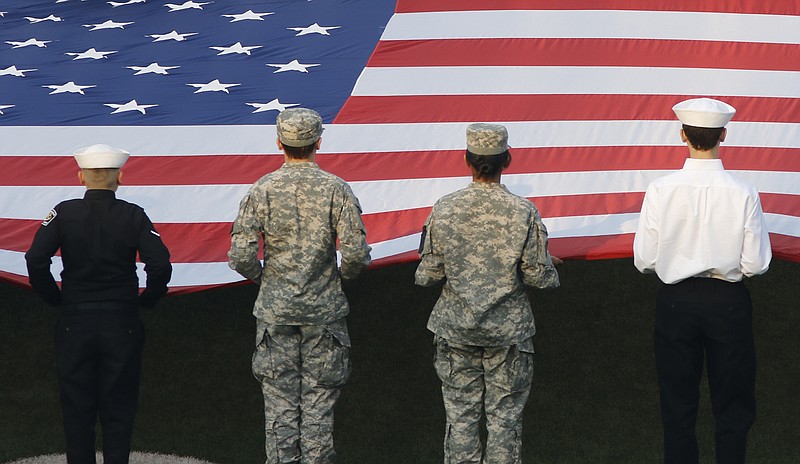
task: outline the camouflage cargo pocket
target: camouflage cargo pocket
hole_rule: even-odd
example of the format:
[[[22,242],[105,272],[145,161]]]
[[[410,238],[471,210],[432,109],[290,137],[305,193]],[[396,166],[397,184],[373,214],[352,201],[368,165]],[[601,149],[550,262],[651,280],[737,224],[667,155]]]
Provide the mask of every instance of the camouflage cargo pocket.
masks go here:
[[[434,336],[434,345],[435,345],[433,362],[436,373],[440,380],[446,385],[452,384],[453,370],[452,362],[451,358],[450,347],[446,339],[439,336]]]
[[[256,347],[252,357],[252,372],[255,378],[260,382],[267,378],[275,379],[274,367],[270,345],[270,338],[267,329],[267,324],[257,319],[256,342]]]
[[[515,392],[523,391],[529,388],[532,382],[534,367],[533,352],[534,354],[533,343],[533,338],[531,337],[520,343],[510,347],[506,365],[510,391]]]
[[[345,321],[343,319],[325,326],[324,340],[320,344],[323,352],[319,354],[322,361],[321,366],[321,370],[318,377],[318,384],[323,386],[332,387],[338,387],[344,384],[348,379],[351,373],[350,354],[350,340]]]

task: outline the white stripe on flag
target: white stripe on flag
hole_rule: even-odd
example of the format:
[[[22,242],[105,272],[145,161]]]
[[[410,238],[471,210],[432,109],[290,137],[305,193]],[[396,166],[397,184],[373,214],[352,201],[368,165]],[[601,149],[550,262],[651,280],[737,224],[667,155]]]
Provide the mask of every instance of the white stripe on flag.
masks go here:
[[[64,151],[64,146],[84,146],[101,131],[110,145],[125,147],[136,156],[142,156],[274,153],[274,126],[259,127],[256,134],[247,126],[214,126],[210,127],[177,127],[172,131],[149,127],[104,127],[91,130],[73,127],[57,128],[61,139],[74,142],[63,146],[56,139],[34,136],[35,132],[16,127],[0,127],[0,156],[72,156]],[[643,146],[683,146],[677,134],[680,128],[679,121],[615,120],[611,121],[572,121],[496,122],[507,126],[510,135],[509,142],[513,148],[540,147]],[[327,124],[323,137],[321,154],[390,152],[399,151],[464,150],[466,123],[389,124]],[[800,148],[800,123],[735,122],[735,120],[728,124],[729,134],[724,147],[753,147]],[[143,140],[156,134],[162,142],[161,146],[149,145]],[[264,139],[271,140],[271,147],[266,147]]]
[[[382,41],[473,38],[628,38],[777,43],[800,44],[800,17],[790,16],[691,12],[650,11],[572,10],[562,11],[556,10],[500,11],[463,11],[395,14],[390,20],[382,37]]]
[[[690,68],[562,66],[443,66],[439,67],[396,67],[364,68],[351,95],[356,96],[451,95],[522,95],[561,94],[685,95],[689,94],[704,95],[748,96],[800,98],[800,72]]]

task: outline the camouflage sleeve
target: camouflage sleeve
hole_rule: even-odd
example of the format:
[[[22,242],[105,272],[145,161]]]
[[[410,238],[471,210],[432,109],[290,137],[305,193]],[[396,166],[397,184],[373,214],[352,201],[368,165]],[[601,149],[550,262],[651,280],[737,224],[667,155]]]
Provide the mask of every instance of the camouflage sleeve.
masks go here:
[[[542,221],[538,211],[534,210],[531,215],[531,219],[529,225],[528,235],[521,260],[520,267],[525,285],[540,288],[552,288],[560,286],[559,277],[548,250],[548,240],[547,229]]]
[[[258,258],[258,251],[261,232],[261,225],[257,217],[255,204],[249,192],[241,201],[238,214],[232,226],[231,233],[231,247],[228,254],[229,260],[229,267],[248,279],[259,282],[262,271],[262,264]]]
[[[336,225],[336,230],[339,241],[339,250],[341,254],[341,261],[340,274],[343,279],[352,279],[358,276],[363,269],[371,263],[370,253],[371,248],[366,241],[366,231],[362,220],[360,202],[346,183],[343,189],[343,197],[339,216]]]
[[[445,280],[444,263],[444,258],[440,251],[437,251],[434,241],[433,227],[434,223],[433,212],[426,221],[423,229],[420,244],[419,252],[421,260],[415,273],[415,284],[422,286],[429,287]]]

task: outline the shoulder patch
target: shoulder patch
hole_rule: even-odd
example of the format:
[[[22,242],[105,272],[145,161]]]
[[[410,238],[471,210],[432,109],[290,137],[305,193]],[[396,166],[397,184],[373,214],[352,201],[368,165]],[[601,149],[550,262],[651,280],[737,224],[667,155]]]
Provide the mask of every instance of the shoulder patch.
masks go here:
[[[47,226],[57,215],[57,213],[53,208],[47,215],[43,221],[41,226]]]

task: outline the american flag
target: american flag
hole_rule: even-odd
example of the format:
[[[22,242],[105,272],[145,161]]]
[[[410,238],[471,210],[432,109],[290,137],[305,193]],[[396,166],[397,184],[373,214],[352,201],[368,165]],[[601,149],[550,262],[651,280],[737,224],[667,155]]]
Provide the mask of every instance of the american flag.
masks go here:
[[[5,1],[0,4],[0,279],[26,283],[24,255],[41,220],[58,201],[82,196],[71,151],[96,143],[106,143],[132,152],[118,196],[144,206],[170,249],[174,261],[173,293],[233,283],[242,278],[226,267],[230,225],[248,185],[283,162],[275,144],[274,120],[279,110],[297,105],[319,110],[326,125],[318,164],[348,181],[361,201],[376,264],[414,260],[422,223],[438,197],[465,186],[470,180],[463,160],[466,127],[470,122],[500,122],[509,128],[513,162],[502,178],[510,190],[537,203],[551,235],[551,253],[566,258],[628,257],[644,191],[649,181],[681,167],[686,154],[671,106],[696,95],[720,98],[738,109],[721,152],[725,166],[759,187],[776,257],[800,261],[800,8],[798,1],[720,0],[461,0],[153,1],[57,1]]]

